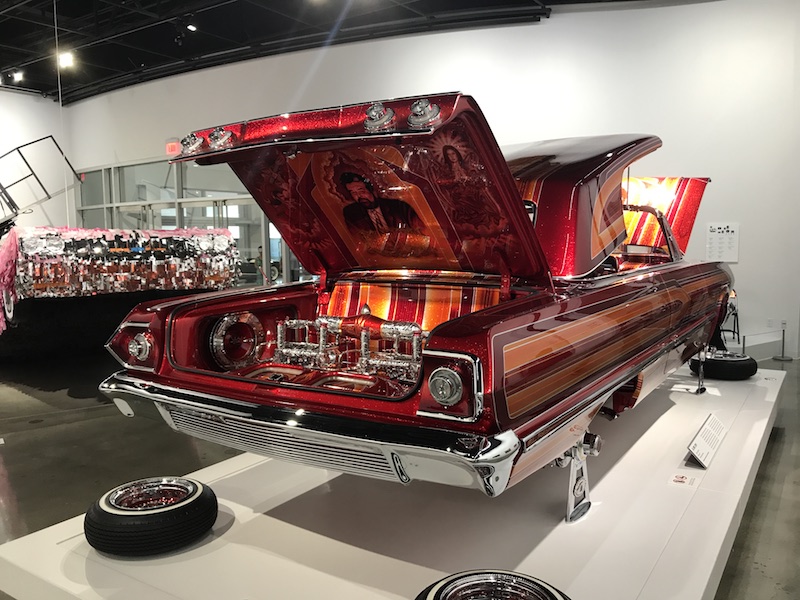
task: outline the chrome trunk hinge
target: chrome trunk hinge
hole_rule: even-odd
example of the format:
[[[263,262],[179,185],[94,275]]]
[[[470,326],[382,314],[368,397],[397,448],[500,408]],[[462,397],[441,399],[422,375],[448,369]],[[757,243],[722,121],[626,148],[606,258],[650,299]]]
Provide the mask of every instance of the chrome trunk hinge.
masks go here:
[[[319,275],[319,280],[316,287],[316,290],[318,298],[317,304],[318,308],[318,312],[317,317],[319,317],[327,315],[327,310],[330,300],[330,293],[328,289],[327,272],[323,269]]]
[[[511,276],[507,273],[503,273],[501,276],[501,282],[500,297],[501,301],[508,301],[511,297],[510,289],[511,285]]]

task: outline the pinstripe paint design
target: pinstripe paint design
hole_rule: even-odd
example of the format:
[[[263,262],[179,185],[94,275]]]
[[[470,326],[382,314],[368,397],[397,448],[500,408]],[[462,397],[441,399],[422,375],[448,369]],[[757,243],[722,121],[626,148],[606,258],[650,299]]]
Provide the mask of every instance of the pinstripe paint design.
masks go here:
[[[618,326],[626,321],[640,316],[636,313],[646,313],[660,307],[669,300],[669,292],[663,291],[648,295],[621,306],[616,306],[599,312],[588,319],[581,319],[506,345],[503,350],[506,375],[525,365],[530,363],[531,353],[536,353],[540,356],[550,356],[573,346],[582,339],[606,332],[610,325]]]
[[[383,319],[414,322],[420,325],[424,331],[430,331],[441,323],[498,304],[500,300],[500,290],[496,288],[479,288],[464,286],[448,286],[426,285],[403,286],[391,283],[369,283],[340,281],[334,286],[328,307],[328,316],[349,316],[357,314],[365,303],[370,307],[371,314]]]
[[[635,331],[610,342],[606,339],[591,338],[584,340],[574,348],[574,353],[583,356],[577,360],[569,360],[550,375],[540,379],[517,390],[512,390],[507,396],[510,417],[514,418],[535,407],[546,402],[575,384],[619,361],[619,357],[624,355],[634,349],[642,348],[663,337],[663,331],[669,327],[669,318],[665,317],[652,322],[652,326],[639,328]]]
[[[690,298],[689,303],[683,302],[678,314],[702,315],[714,310],[720,287],[729,284],[726,274],[701,272],[682,279],[677,289],[666,289],[608,309],[602,310],[591,316],[544,331],[505,345],[503,349],[503,383],[509,415],[512,419],[551,400],[577,382],[587,378],[619,360],[619,356],[644,347],[662,338],[665,330],[674,325],[673,317],[661,310],[681,296]]]
[[[660,224],[654,215],[644,212],[625,211],[625,218],[626,229],[629,233],[624,243],[629,244],[637,244],[656,247],[664,247],[666,243]]]
[[[554,276],[573,276],[587,273],[625,239],[626,231],[621,199],[623,173],[632,161],[658,148],[662,144],[658,138],[651,138],[632,145],[624,146],[601,156],[596,170],[577,180],[569,180],[574,174],[570,172],[562,173],[555,167],[537,172],[535,178],[517,179],[516,184],[522,198],[545,208],[537,218],[536,230]]]
[[[661,308],[669,302],[669,292],[663,291],[651,294],[620,306],[601,311],[590,317],[537,334],[505,346],[503,350],[504,366],[504,384],[509,416],[514,418],[539,405],[547,402],[564,390],[618,360],[621,355],[661,337],[670,324],[669,315],[657,316]],[[539,371],[540,377],[532,378]],[[557,368],[546,368],[551,364]]]
[[[723,273],[717,272],[710,275],[706,273],[700,273],[694,276],[683,279],[679,282],[682,289],[690,296],[695,293],[700,291],[707,290],[709,297],[717,298],[712,292],[718,285],[725,285],[729,283],[729,278]]]
[[[703,313],[716,310],[717,303],[719,299],[720,288],[729,285],[729,278],[725,274],[719,273],[715,273],[710,276],[705,273],[701,273],[693,277],[685,279],[681,281],[681,289],[690,299],[685,308],[691,307],[691,313],[696,314]]]
[[[599,189],[593,206],[591,234],[591,253],[593,260],[609,246],[616,245],[618,238],[625,234],[625,224],[621,207],[618,200],[620,196],[620,187],[623,171],[625,167],[615,169],[607,178]],[[604,174],[599,175],[598,179],[602,181]]]
[[[521,196],[524,201],[530,201],[537,205],[539,204],[545,180],[545,177],[529,180],[514,179]]]
[[[656,149],[661,145],[660,141],[651,140],[639,146],[633,152],[629,150],[621,153],[613,159],[609,166],[596,176],[596,181],[601,182],[597,194],[592,203],[591,258],[595,259],[601,254],[605,255],[620,242],[626,231],[621,203],[621,190],[623,173],[632,160]]]

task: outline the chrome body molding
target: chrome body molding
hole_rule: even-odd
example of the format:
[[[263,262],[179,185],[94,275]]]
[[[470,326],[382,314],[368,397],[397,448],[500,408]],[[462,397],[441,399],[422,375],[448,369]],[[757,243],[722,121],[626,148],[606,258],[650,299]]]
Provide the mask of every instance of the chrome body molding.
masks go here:
[[[602,406],[612,394],[608,393],[602,396],[587,400],[577,405],[562,415],[556,420],[543,426],[522,438],[523,451],[527,453],[538,448],[550,438],[563,430],[584,414]]]
[[[176,431],[242,450],[286,461],[358,475],[405,483],[415,480],[429,481],[454,486],[480,489],[488,496],[496,496],[506,490],[514,463],[521,450],[522,443],[512,430],[485,437],[429,428],[371,422],[305,411],[266,406],[217,396],[198,393],[158,384],[120,372],[111,376],[100,385],[100,391],[118,405],[130,406],[155,405],[162,418]]]

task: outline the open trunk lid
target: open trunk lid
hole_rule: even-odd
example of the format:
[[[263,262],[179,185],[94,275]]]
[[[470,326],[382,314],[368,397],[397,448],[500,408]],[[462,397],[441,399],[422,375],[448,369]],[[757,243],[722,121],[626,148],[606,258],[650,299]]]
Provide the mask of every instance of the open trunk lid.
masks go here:
[[[334,275],[356,270],[406,269],[493,274],[546,282],[550,271],[513,177],[479,108],[471,97],[454,93],[419,99],[403,99],[287,114],[197,131],[184,140],[184,151],[176,160],[196,160],[200,164],[228,162],[308,272]]]
[[[666,218],[681,252],[686,252],[702,197],[710,179],[694,177],[630,177],[623,181],[623,201],[632,205],[647,205],[660,211]],[[626,225],[628,233],[627,243],[655,246],[662,246],[666,243],[660,228],[653,220],[647,218],[647,213],[626,213]]]

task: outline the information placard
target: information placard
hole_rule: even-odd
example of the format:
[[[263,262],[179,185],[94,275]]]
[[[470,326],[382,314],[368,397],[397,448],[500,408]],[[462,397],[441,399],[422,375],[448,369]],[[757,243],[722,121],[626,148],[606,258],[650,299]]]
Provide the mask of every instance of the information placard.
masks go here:
[[[700,464],[704,468],[708,468],[726,433],[726,429],[723,423],[714,415],[710,414],[689,445],[688,449],[692,455]]]
[[[706,252],[706,260],[711,261],[734,262],[738,262],[739,240],[739,223],[727,222],[717,222],[715,223],[709,223],[707,227]]]

